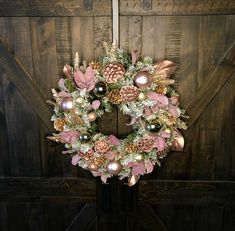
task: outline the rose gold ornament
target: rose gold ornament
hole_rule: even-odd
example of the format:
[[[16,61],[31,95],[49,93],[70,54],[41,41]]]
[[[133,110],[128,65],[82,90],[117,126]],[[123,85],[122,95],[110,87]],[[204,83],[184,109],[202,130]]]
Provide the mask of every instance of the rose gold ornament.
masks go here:
[[[108,163],[106,168],[109,173],[113,175],[117,175],[121,172],[122,168],[122,166],[119,161],[114,160],[112,161],[111,161]]]
[[[61,104],[61,106],[62,110],[66,112],[72,109],[73,107],[73,98],[71,97],[68,97],[64,98]]]
[[[147,71],[141,71],[137,73],[134,78],[134,83],[137,87],[141,88],[145,88],[150,86],[152,82],[152,79],[150,75]]]
[[[94,163],[90,163],[89,166],[90,171],[96,171],[98,168],[98,166]]]
[[[176,129],[174,129],[175,137],[173,141],[172,140],[172,145],[171,149],[177,151],[183,151],[184,145],[184,138],[182,134]]]
[[[96,120],[97,116],[95,112],[92,112],[88,113],[88,118],[90,122],[92,122]]]

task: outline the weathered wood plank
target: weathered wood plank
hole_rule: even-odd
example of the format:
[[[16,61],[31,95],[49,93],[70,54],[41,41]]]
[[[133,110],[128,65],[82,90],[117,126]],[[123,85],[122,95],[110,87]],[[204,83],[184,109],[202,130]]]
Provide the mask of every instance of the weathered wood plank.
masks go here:
[[[153,1],[135,0],[130,1],[126,0],[120,0],[120,14],[123,15],[194,15],[217,14],[233,14],[235,11],[235,6],[234,1],[230,0],[206,0],[208,1],[200,0],[201,1],[195,0],[188,0],[190,1],[182,0],[163,0],[165,1],[157,0]]]
[[[38,141],[38,129],[37,116],[33,110],[29,106],[26,100],[22,96],[12,82],[8,79],[7,74],[3,76],[4,98],[4,112],[6,116],[5,122],[7,130],[6,134],[4,135],[8,137],[9,158],[10,160],[11,172],[10,170],[12,176],[41,176],[40,155],[40,149]]]
[[[38,88],[32,80],[32,78],[23,67],[21,63],[18,60],[12,53],[12,52],[8,46],[7,48],[6,42],[5,44],[1,38],[0,39],[0,63],[11,82],[12,82],[23,96],[25,99],[43,122],[44,122],[48,129],[52,130],[52,126],[50,121],[51,113],[45,101]]]
[[[53,0],[48,1],[26,0],[22,1],[18,0],[14,1],[0,0],[0,16],[102,16],[106,15],[111,16],[111,0],[65,0],[61,1]]]
[[[139,182],[139,203],[162,204],[171,204],[200,205],[218,204],[229,205],[235,204],[235,181],[191,181],[183,180],[185,181],[171,180],[154,180],[144,181],[144,180]]]
[[[234,62],[235,64],[235,45],[233,44],[231,48],[229,50],[219,62],[217,66],[214,71],[210,74],[209,75],[203,85],[198,91],[197,95],[191,100],[187,106],[186,104],[186,109],[190,117],[190,120],[188,121],[189,129],[205,109],[207,106],[220,90],[230,78],[234,75],[235,69]]]
[[[9,230],[8,227],[8,219],[7,210],[7,206],[6,202],[0,202],[0,230],[5,231]]]
[[[39,87],[42,95],[47,99],[52,98],[51,89],[52,88],[57,86],[58,78],[57,73],[57,61],[56,46],[55,27],[55,23],[53,18],[42,17],[38,18],[34,17],[30,19],[31,42],[32,44],[33,66],[33,71],[34,75],[33,76],[34,80]]]
[[[95,201],[95,190],[96,188],[95,181],[82,178],[36,178],[20,178],[0,178],[0,189],[1,187],[0,196],[0,201],[17,201],[34,202],[39,201],[43,202],[56,201],[61,201],[87,202],[91,202]]]

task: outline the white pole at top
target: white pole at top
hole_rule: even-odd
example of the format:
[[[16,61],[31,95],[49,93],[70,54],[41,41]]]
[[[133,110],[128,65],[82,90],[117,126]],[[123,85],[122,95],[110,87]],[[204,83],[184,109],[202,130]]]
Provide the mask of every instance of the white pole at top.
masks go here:
[[[116,41],[116,42],[119,46],[119,0],[112,0],[112,13],[113,28],[112,26],[113,32],[112,36],[113,42]]]

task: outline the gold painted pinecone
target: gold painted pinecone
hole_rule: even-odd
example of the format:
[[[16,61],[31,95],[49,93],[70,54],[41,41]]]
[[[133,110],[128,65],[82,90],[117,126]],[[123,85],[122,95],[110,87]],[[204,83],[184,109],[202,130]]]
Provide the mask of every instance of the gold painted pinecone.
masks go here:
[[[98,156],[100,157],[96,157],[94,160],[94,162],[97,166],[101,167],[99,166],[103,165],[106,159],[104,157]]]
[[[100,70],[101,66],[99,62],[95,61],[92,61],[88,64],[95,70]]]
[[[93,157],[94,153],[95,152],[91,149],[89,150],[85,153],[81,152],[79,152],[79,156],[83,159],[87,160],[87,161],[91,159]]]
[[[171,150],[169,149],[171,148],[167,147],[162,151],[157,151],[157,155],[159,159],[161,159],[167,156],[167,153]]]
[[[116,105],[121,103],[122,100],[120,92],[118,89],[116,89],[112,90],[111,92],[109,92],[107,97],[108,97],[109,102]]]
[[[139,94],[139,89],[137,87],[133,86],[124,86],[120,91],[121,97],[124,102],[131,102],[137,99]]]
[[[129,143],[127,144],[126,144],[125,148],[125,152],[129,153],[133,153],[137,152],[137,146],[135,144]]]
[[[121,78],[122,78],[125,72],[125,70],[122,64],[118,63],[109,63],[111,64],[107,64],[104,68],[102,72],[103,76],[107,83],[115,83]]]
[[[154,144],[154,139],[147,138],[144,138],[140,139],[137,143],[137,147],[138,151],[143,152],[148,152],[152,151],[154,147],[153,148]]]
[[[95,151],[101,154],[104,154],[108,152],[109,150],[110,152],[110,147],[107,141],[105,140],[99,140],[95,142]]]
[[[160,85],[158,86],[157,86],[155,90],[158,94],[163,94],[164,96],[167,92],[168,88],[166,86]]]
[[[56,129],[58,131],[62,132],[64,128],[65,122],[66,121],[62,118],[59,118],[55,120],[54,123],[54,129]]]

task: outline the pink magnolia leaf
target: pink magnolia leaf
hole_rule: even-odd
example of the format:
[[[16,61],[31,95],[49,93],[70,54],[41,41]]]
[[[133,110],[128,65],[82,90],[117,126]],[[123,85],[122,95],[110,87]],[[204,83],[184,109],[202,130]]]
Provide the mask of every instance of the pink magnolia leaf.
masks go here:
[[[95,110],[99,108],[101,103],[100,102],[99,100],[94,100],[92,103],[92,108]]]
[[[145,162],[146,173],[148,174],[152,172],[154,168],[154,166],[151,161],[149,161],[149,160]]]
[[[144,175],[145,171],[145,167],[143,162],[142,162],[135,164],[132,168],[132,175]]]
[[[86,69],[85,76],[85,83],[87,87],[86,86],[87,90],[88,91],[92,91],[90,90],[94,89],[95,85],[94,77],[95,73],[91,66],[90,66]]]
[[[95,178],[96,177],[97,177],[101,175],[101,173],[97,171],[91,171],[91,172]]]
[[[76,155],[72,157],[72,162],[71,160],[72,165],[77,165],[80,159],[80,157],[77,153]]]
[[[131,121],[129,122],[131,123],[126,123],[127,126],[130,126],[135,124],[138,119],[137,117],[132,117]]]
[[[159,150],[157,151],[163,151],[166,145],[165,142],[164,138],[160,137],[156,137],[154,146]]]
[[[106,184],[107,182],[107,178],[108,178],[110,177],[104,174],[101,174],[100,179],[101,177],[102,182]]]
[[[152,113],[151,109],[149,107],[145,107],[144,110],[144,114],[145,118],[148,118]]]
[[[176,69],[176,64],[170,61],[166,60],[159,62],[154,65],[155,71],[156,69],[156,73],[163,75],[166,78],[172,75]]]
[[[62,78],[60,78],[58,82],[58,87],[62,90],[67,91],[69,90],[65,87],[64,83],[64,79]]]
[[[72,77],[72,67],[70,65],[66,64],[63,69],[63,72],[66,77],[71,79]]]
[[[85,76],[80,70],[76,69],[76,71],[74,73],[74,80],[77,86],[82,89],[86,88],[85,80]]]
[[[66,91],[62,91],[57,94],[57,95],[62,98],[70,97],[71,96],[70,93],[64,92]]]
[[[59,134],[60,138],[61,138],[67,143],[73,143],[75,140],[76,142],[76,140],[80,134],[78,131],[64,131],[60,133]]]
[[[119,146],[120,145],[120,141],[117,137],[113,135],[109,135],[108,140],[109,138],[110,143],[115,146]]]

